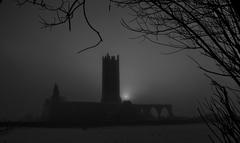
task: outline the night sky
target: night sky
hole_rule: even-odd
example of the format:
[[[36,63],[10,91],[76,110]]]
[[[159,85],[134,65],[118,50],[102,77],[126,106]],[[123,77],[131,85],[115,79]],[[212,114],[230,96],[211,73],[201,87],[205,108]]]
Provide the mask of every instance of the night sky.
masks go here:
[[[96,34],[88,28],[82,17],[81,9],[74,17],[71,33],[66,25],[57,26],[51,30],[47,29],[40,29],[41,25],[38,16],[43,15],[50,16],[31,5],[27,5],[20,8],[15,5],[14,1],[10,0],[5,0],[0,6],[0,66],[0,119],[19,119],[30,113],[38,117],[45,99],[51,96],[53,86],[55,82],[59,85],[60,94],[70,100],[81,101],[100,101],[101,93],[101,57],[109,53],[112,55],[120,54],[120,82],[121,96],[127,94],[133,103],[140,103],[173,104],[173,110],[175,114],[190,116],[197,115],[196,108],[198,105],[198,101],[211,94],[208,80],[192,61],[186,55],[191,55],[200,60],[203,64],[210,63],[197,55],[197,52],[189,51],[179,53],[171,55],[163,55],[162,52],[168,52],[172,50],[162,46],[155,45],[149,42],[131,38],[140,35],[122,27],[120,23],[121,18],[129,19],[128,10],[113,7],[109,13],[108,8],[108,0],[101,1],[91,0],[87,0],[87,13],[90,21],[101,34],[104,42],[96,48],[77,55],[77,51],[96,43],[98,39]],[[168,39],[162,37],[161,41],[168,40]]]

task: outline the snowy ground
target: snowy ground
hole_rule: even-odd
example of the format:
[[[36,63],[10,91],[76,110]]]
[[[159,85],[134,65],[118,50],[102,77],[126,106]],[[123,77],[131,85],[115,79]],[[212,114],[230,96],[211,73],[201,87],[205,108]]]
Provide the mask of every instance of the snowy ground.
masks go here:
[[[94,128],[85,130],[81,129],[71,128],[66,129],[32,128],[22,128],[11,130],[8,134],[0,136],[0,143],[61,143],[210,143],[210,142],[207,136],[209,134],[209,130],[207,128],[204,124],[191,124],[187,125],[172,125],[150,126],[126,127],[114,127]]]

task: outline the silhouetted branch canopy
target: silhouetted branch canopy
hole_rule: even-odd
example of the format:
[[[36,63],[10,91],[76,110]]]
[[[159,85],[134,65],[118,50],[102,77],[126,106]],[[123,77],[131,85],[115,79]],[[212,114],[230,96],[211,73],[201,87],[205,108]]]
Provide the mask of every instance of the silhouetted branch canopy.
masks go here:
[[[124,27],[132,31],[142,34],[142,36],[151,41],[162,46],[166,45],[173,48],[192,49],[201,50],[202,55],[209,57],[215,61],[217,66],[221,69],[219,75],[229,75],[237,84],[240,88],[240,32],[239,9],[236,9],[236,1],[232,0],[155,0],[111,0],[111,2],[119,7],[125,7],[130,9],[132,13],[131,14],[133,18],[129,21],[125,20],[121,22]],[[166,36],[172,40],[172,44],[164,43],[160,42],[161,36]],[[181,50],[176,49],[176,52]]]
[[[42,28],[50,28],[61,25],[66,24],[68,25],[69,32],[70,31],[72,30],[72,20],[80,8],[82,8],[82,13],[85,21],[88,26],[98,37],[98,41],[94,44],[79,51],[76,53],[81,53],[87,50],[98,47],[102,42],[103,41],[102,37],[100,33],[92,24],[88,19],[86,7],[86,0],[57,0],[53,2],[52,1],[42,0],[17,0],[17,4],[18,6],[22,6],[28,4],[30,4],[39,8],[44,11],[46,11],[54,15],[54,17],[52,17],[50,21],[45,19],[46,15],[44,17],[42,16],[38,17],[40,18],[40,23],[42,24]]]

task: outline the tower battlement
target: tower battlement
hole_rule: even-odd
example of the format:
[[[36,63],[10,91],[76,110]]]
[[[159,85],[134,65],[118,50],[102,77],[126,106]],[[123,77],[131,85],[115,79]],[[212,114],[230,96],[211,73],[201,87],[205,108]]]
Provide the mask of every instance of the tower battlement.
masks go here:
[[[113,61],[111,62],[118,61],[119,63],[119,55],[115,56],[110,56],[108,53],[107,55],[102,57],[103,61]]]

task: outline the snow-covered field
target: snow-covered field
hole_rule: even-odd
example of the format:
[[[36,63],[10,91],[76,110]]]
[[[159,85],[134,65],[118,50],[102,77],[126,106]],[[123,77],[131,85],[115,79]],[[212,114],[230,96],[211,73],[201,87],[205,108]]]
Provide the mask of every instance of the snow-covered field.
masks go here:
[[[22,128],[11,130],[8,134],[0,136],[0,143],[61,143],[210,143],[210,142],[207,136],[210,133],[207,127],[203,124],[190,124],[188,125],[171,125],[149,126],[127,127],[113,127],[95,128],[91,128],[86,130],[74,128],[63,129],[55,128]]]

